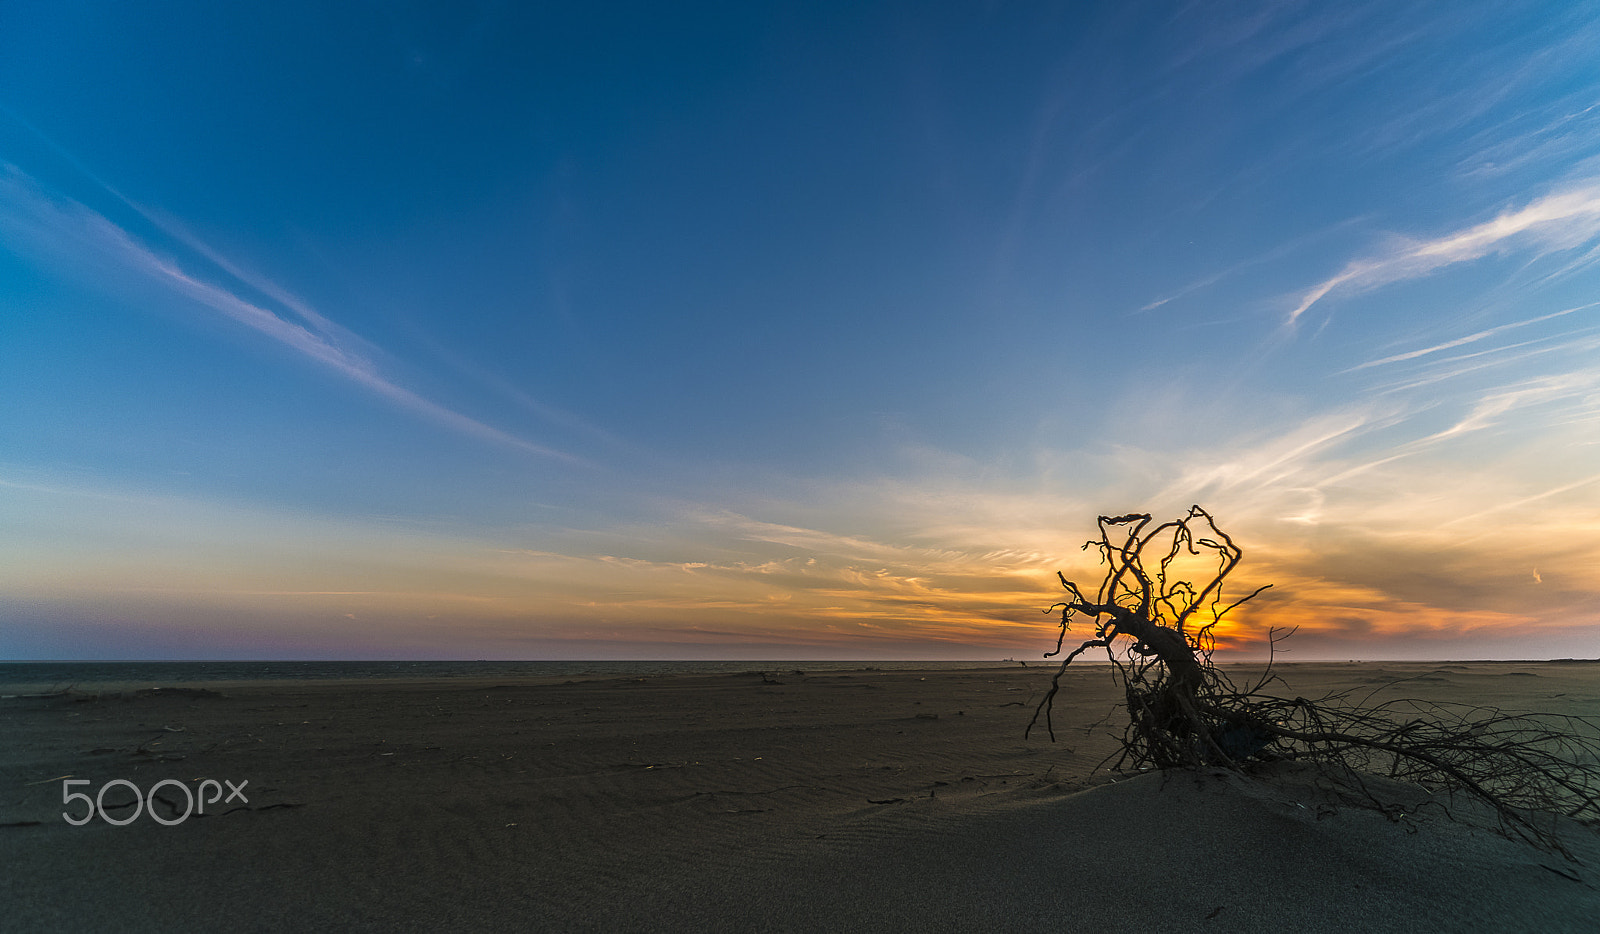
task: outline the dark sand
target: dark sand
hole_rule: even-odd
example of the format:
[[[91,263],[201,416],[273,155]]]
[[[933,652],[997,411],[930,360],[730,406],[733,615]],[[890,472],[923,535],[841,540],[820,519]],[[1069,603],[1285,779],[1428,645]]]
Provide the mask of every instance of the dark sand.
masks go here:
[[[966,671],[799,674],[684,676],[564,683],[214,683],[220,697],[168,691],[111,696],[0,699],[0,929],[8,931],[1173,931],[1597,931],[1600,922],[1600,836],[1578,827],[1569,838],[1576,864],[1420,806],[1399,820],[1326,798],[1291,767],[1269,776],[1090,774],[1114,745],[1107,726],[1087,728],[1107,713],[1117,693],[1103,668],[1069,671],[1056,715],[1058,742],[1021,733],[1051,672],[1017,668]],[[1590,716],[1600,714],[1600,664],[1468,663],[1457,665],[1300,665],[1283,667],[1290,696],[1411,678],[1396,694]],[[248,781],[240,801],[166,827],[143,815],[125,826],[63,820],[63,777],[128,781],[147,791],[160,779]]]

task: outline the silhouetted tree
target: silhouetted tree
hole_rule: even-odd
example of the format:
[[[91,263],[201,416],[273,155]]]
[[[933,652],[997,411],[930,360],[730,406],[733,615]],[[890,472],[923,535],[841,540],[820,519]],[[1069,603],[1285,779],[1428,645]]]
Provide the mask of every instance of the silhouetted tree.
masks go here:
[[[1157,524],[1148,513],[1098,518],[1099,538],[1084,545],[1098,550],[1106,570],[1092,598],[1076,583],[1057,573],[1069,597],[1046,612],[1060,612],[1060,634],[1050,658],[1060,654],[1074,618],[1091,619],[1094,633],[1063,658],[1028,727],[1029,732],[1042,718],[1054,741],[1050,715],[1068,665],[1086,651],[1103,648],[1124,690],[1128,722],[1112,768],[1242,768],[1251,760],[1291,758],[1316,763],[1327,775],[1368,795],[1360,776],[1375,773],[1416,783],[1432,791],[1463,792],[1493,807],[1504,831],[1561,851],[1553,814],[1592,821],[1600,817],[1600,730],[1581,717],[1508,713],[1494,708],[1433,703],[1409,698],[1373,705],[1353,701],[1348,692],[1314,700],[1273,696],[1263,690],[1278,679],[1269,666],[1255,683],[1241,689],[1212,664],[1213,631],[1229,612],[1268,589],[1264,586],[1229,604],[1223,594],[1225,582],[1244,554],[1206,510],[1194,505],[1185,517]],[[1270,646],[1293,633],[1272,629],[1268,633]]]

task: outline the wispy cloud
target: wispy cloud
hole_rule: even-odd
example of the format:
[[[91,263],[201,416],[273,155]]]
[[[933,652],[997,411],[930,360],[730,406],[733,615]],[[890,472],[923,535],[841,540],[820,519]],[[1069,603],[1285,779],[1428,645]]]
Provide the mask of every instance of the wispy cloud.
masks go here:
[[[1341,221],[1330,226],[1287,241],[1265,252],[1236,263],[1220,271],[1208,275],[1146,304],[1131,313],[1140,314],[1156,309],[1194,293],[1207,289],[1248,269],[1270,263],[1303,249],[1309,244],[1367,220],[1367,217],[1353,217]]]
[[[1469,144],[1479,146],[1460,161],[1460,175],[1464,180],[1482,181],[1541,166],[1571,167],[1594,155],[1596,128],[1600,126],[1600,103],[1593,103],[1593,91],[1587,87],[1532,111],[1519,111],[1509,118],[1483,130]]]
[[[55,254],[54,258],[91,263],[153,282],[267,338],[380,395],[404,409],[464,435],[541,456],[576,463],[576,456],[523,439],[432,401],[386,378],[371,359],[350,345],[364,343],[269,280],[245,272],[171,222],[149,218],[194,253],[218,266],[223,272],[279,304],[299,318],[301,324],[242,296],[239,290],[195,274],[101,214],[72,199],[48,191],[14,165],[0,164],[0,234],[30,249]]]
[[[1543,358],[1553,361],[1545,365],[1553,369],[1559,369],[1559,358],[1582,361],[1600,349],[1600,338],[1595,337],[1595,328],[1589,328],[1423,361],[1416,373],[1374,388],[1375,393],[1400,394],[1472,374],[1498,369],[1505,370]],[[1580,362],[1567,369],[1580,369],[1587,364]]]
[[[1236,491],[1275,488],[1285,483],[1304,485],[1311,475],[1308,471],[1313,464],[1326,461],[1334,448],[1392,422],[1395,416],[1364,408],[1353,408],[1312,419],[1300,427],[1254,445],[1232,446],[1214,456],[1185,456],[1179,474],[1155,499],[1174,502],[1196,500],[1209,496],[1228,495]]]
[[[1592,408],[1596,388],[1600,381],[1600,375],[1581,371],[1536,378],[1486,393],[1476,400],[1466,415],[1447,429],[1413,442],[1418,445],[1430,444],[1473,431],[1477,431],[1503,423],[1510,413],[1540,405],[1575,400]]]
[[[1387,250],[1375,256],[1353,261],[1337,274],[1305,291],[1285,319],[1285,326],[1292,327],[1312,307],[1333,293],[1355,293],[1410,279],[1421,278],[1447,266],[1514,249],[1528,249],[1538,256],[1577,247],[1600,236],[1600,181],[1593,180],[1538,198],[1518,210],[1506,211],[1491,220],[1432,239],[1419,241],[1399,239]]]
[[[164,212],[154,210],[129,197],[24,117],[0,103],[0,113],[27,131],[32,137],[65,162],[97,189],[135,214],[153,227],[228,274],[290,311],[327,340],[344,347],[355,345],[369,346],[356,335],[319,313],[300,298],[267,277],[244,267],[223,255],[192,233],[186,225]],[[30,182],[15,166],[4,166],[12,173]]]
[[[1571,483],[1564,484],[1536,494],[1500,504],[1444,523],[1445,526],[1476,520],[1485,516],[1513,509],[1517,509],[1586,487],[1600,481],[1600,473]]]
[[[1600,301],[1588,303],[1559,311],[1482,330],[1469,335],[1417,350],[1397,354],[1366,362],[1342,371],[1348,373],[1393,363],[1407,361],[1480,341],[1507,331],[1558,318],[1600,306]]]

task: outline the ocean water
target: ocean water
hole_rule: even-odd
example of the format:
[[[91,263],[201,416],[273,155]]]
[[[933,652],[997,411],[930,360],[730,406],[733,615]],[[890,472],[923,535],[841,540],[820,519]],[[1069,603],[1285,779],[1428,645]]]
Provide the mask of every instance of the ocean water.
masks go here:
[[[567,679],[580,680],[684,674],[721,674],[751,672],[844,672],[870,670],[956,670],[1017,666],[1017,662],[999,661],[667,661],[260,661],[0,662],[0,693],[20,693],[66,689],[85,690],[121,689],[129,687],[237,681],[305,680],[458,679]]]

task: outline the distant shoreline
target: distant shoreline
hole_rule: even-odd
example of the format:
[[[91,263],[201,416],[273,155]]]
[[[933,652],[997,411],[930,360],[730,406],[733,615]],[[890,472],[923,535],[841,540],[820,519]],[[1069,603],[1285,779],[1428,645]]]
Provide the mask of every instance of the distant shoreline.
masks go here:
[[[1007,672],[1052,672],[1060,666],[1052,659],[1025,661],[892,661],[874,660],[840,661],[657,660],[615,661],[48,661],[0,662],[0,698],[67,690],[82,693],[106,693],[162,686],[205,687],[215,689],[247,685],[271,686],[357,684],[540,684],[731,675],[770,676],[862,673]],[[1600,659],[1514,660],[1277,660],[1271,664],[1281,674],[1300,671],[1381,671],[1399,681],[1448,667],[1565,666],[1596,664]],[[1226,671],[1263,671],[1264,660],[1221,661],[1218,666]],[[1107,669],[1107,662],[1075,660],[1072,669],[1087,672]]]

